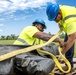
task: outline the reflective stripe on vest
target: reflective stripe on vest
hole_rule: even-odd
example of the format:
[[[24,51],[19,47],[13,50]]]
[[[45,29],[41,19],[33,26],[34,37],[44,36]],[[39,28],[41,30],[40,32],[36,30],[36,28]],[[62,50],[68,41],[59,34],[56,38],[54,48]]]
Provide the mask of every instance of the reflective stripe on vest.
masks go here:
[[[17,38],[17,40],[21,42],[25,45],[29,45],[26,41],[20,38]],[[32,45],[34,45],[36,41],[36,39],[35,39]]]
[[[70,18],[75,17],[76,17],[76,14],[72,14],[72,15],[67,16],[63,19],[64,21]]]
[[[25,45],[28,45],[28,43],[24,40],[20,38],[17,38],[17,40],[21,42]]]

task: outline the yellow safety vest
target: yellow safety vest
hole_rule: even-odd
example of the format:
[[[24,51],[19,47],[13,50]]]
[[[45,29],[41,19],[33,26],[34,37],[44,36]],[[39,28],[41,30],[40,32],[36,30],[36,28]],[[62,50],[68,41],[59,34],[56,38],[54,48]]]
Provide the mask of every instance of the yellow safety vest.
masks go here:
[[[58,23],[61,25],[62,25],[64,31],[66,32],[66,25],[71,22],[75,22],[74,21],[76,22],[76,8],[71,6],[66,6],[62,5],[61,7],[60,5],[60,9],[62,13],[62,21],[61,19]]]
[[[40,32],[39,31],[35,26],[27,26],[27,27],[23,29],[16,41],[15,40],[14,44],[19,45],[34,45],[43,44],[43,41],[41,39],[35,38],[33,36],[36,32]]]

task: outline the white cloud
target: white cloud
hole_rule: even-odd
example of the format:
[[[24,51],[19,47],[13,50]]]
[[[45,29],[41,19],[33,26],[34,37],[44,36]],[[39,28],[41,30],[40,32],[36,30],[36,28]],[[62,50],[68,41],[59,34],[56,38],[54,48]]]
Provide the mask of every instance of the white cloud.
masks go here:
[[[33,15],[24,16],[24,15],[20,17],[15,17],[14,20],[23,20],[28,17],[31,17]]]
[[[0,23],[0,27],[5,25],[1,24]]]
[[[27,17],[32,16],[33,15],[28,15],[28,16],[25,14],[23,16],[19,16],[18,14],[18,16],[12,13],[15,12],[18,10],[23,10],[32,9],[30,10],[35,11],[34,8],[37,8],[42,9],[42,6],[45,6],[47,2],[57,3],[56,2],[56,0],[0,0],[0,21],[4,21],[10,19],[18,20],[22,20],[26,18]],[[27,11],[24,12],[27,13],[29,12]],[[24,18],[24,16],[25,16],[25,17]]]
[[[0,13],[3,12],[15,12],[17,10],[24,10],[30,8],[39,8],[44,5],[48,2],[56,3],[56,1],[54,0],[0,0]]]

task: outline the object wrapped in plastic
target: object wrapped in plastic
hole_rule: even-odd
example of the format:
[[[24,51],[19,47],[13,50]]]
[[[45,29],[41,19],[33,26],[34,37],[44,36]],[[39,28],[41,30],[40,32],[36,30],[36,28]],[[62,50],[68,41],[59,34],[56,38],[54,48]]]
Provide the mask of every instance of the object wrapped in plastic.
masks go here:
[[[17,55],[11,58],[7,59],[3,61],[0,61],[0,75],[12,75],[10,73],[12,70],[15,74],[16,75],[49,75],[50,72],[54,69],[55,65],[54,61],[50,58],[48,57],[46,56],[48,55],[41,55],[35,50],[33,51]],[[0,55],[2,55],[13,51],[16,50],[28,47],[29,46],[21,45],[0,45]],[[42,49],[53,53],[54,55],[58,54],[58,50],[56,45],[54,44],[52,44],[46,47],[43,47]]]

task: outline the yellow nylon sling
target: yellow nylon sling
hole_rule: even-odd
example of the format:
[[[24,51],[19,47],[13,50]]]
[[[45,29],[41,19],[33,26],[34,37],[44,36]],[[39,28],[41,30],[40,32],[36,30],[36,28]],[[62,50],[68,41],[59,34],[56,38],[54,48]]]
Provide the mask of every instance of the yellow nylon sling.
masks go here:
[[[39,50],[39,47],[40,48],[49,44],[59,36],[62,31],[60,30],[59,32],[48,41],[45,43],[40,45],[36,45],[25,48],[13,51],[6,54],[0,56],[0,61],[2,61],[9,58],[13,57],[19,54],[24,53],[35,50],[36,49],[38,49],[38,51],[42,53],[49,54],[55,62],[57,66],[63,73],[67,73],[70,72],[71,68],[69,61],[63,56],[60,50],[59,48],[59,50],[61,57],[67,65],[68,66],[68,70],[66,71],[63,70],[58,60],[53,54],[46,51]]]
[[[54,61],[56,65],[59,69],[60,70],[64,73],[69,73],[71,69],[71,66],[69,62],[64,56],[64,54],[63,56],[59,47],[60,58],[61,57],[63,59],[66,64],[68,68],[68,70],[64,71],[66,70],[63,70],[60,64],[60,63],[56,57],[56,56],[51,53],[47,52],[48,51],[38,50],[38,52],[50,55]]]

